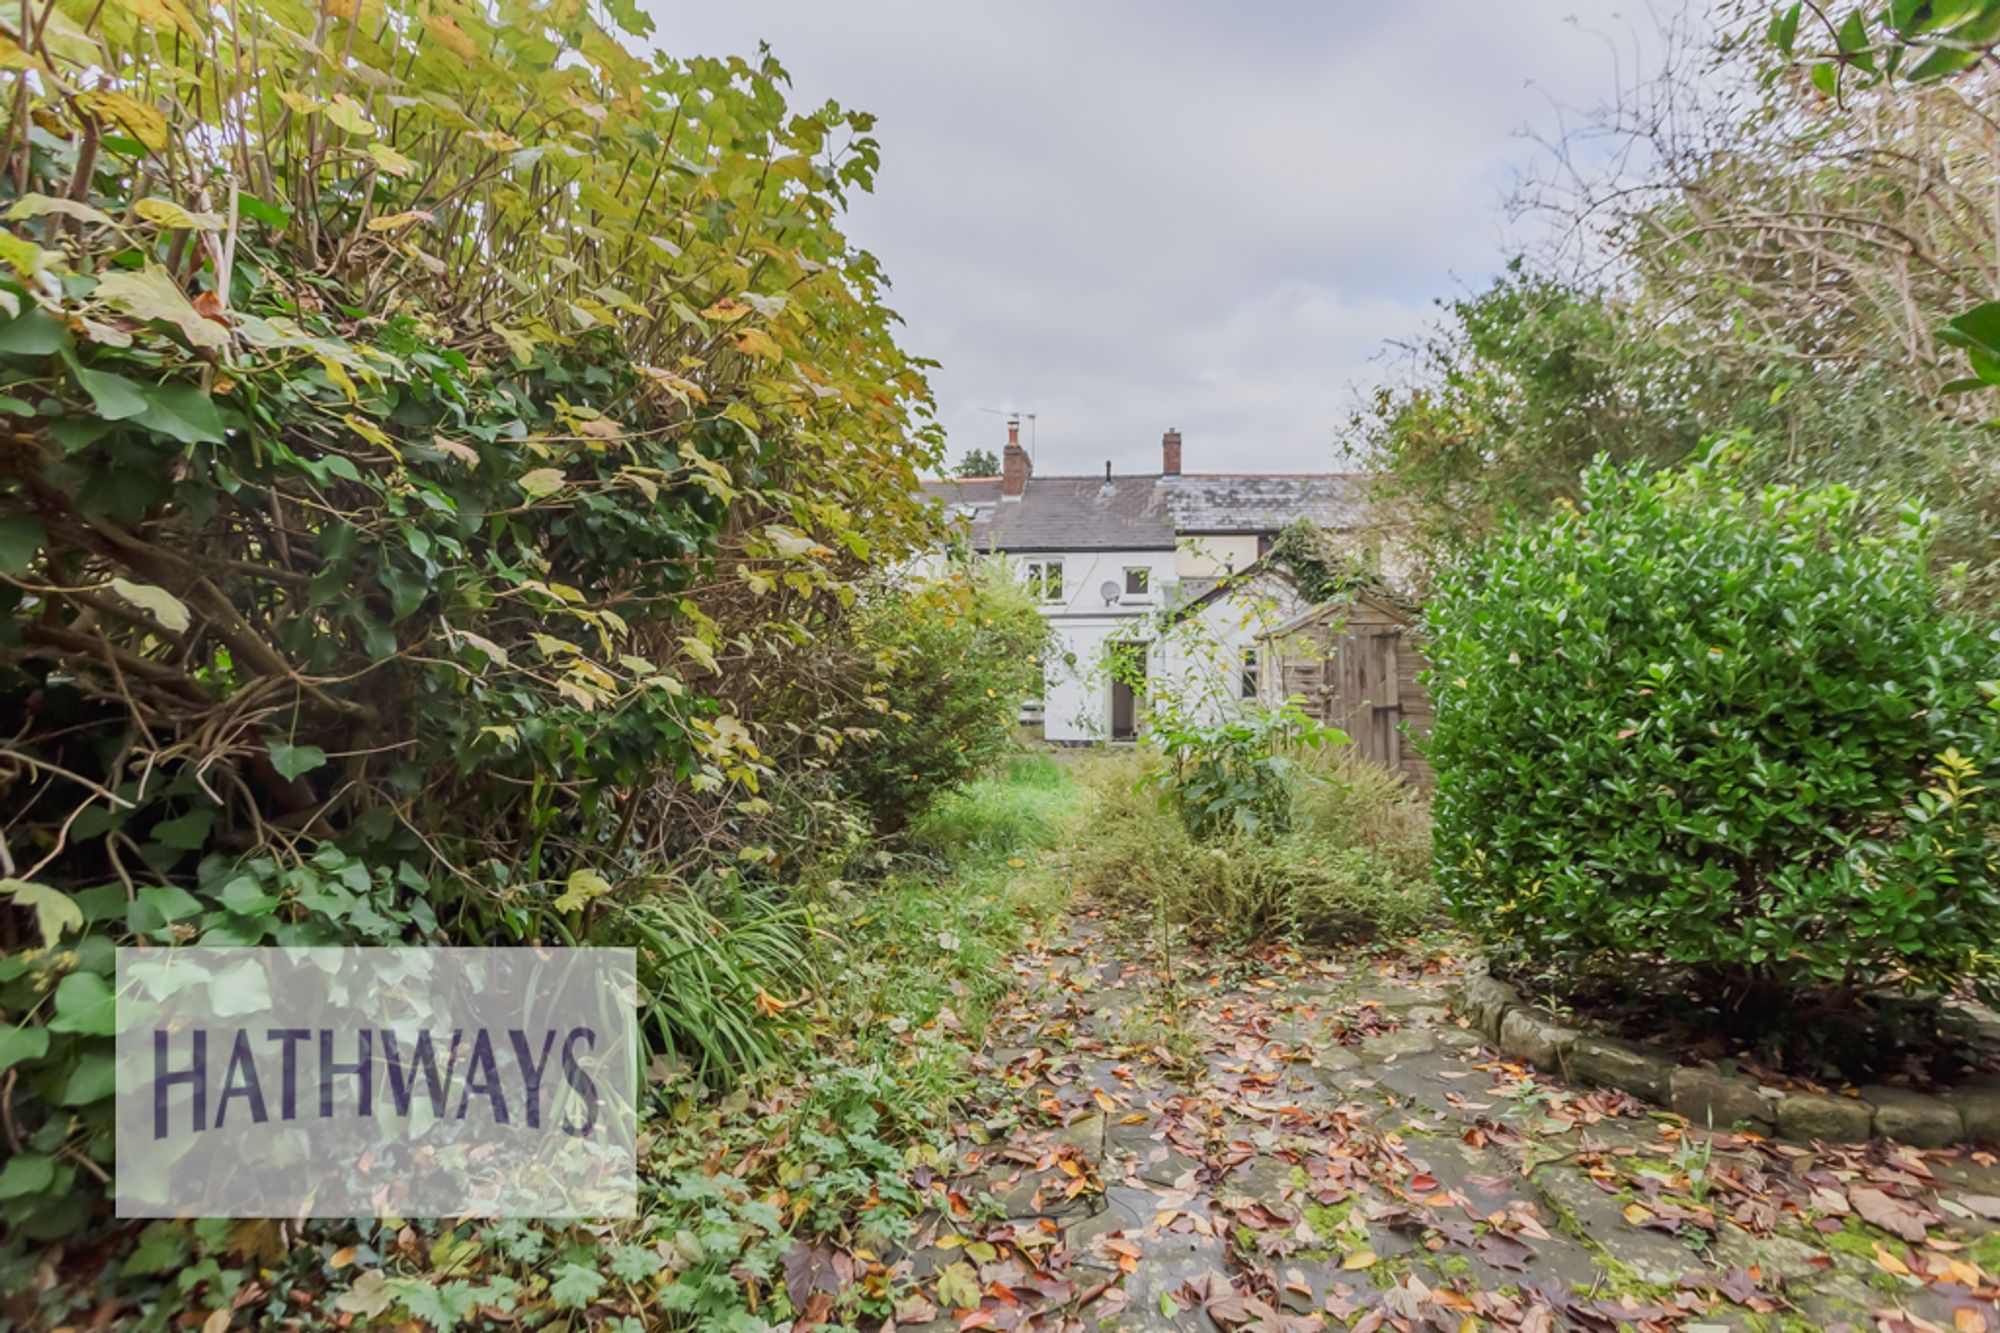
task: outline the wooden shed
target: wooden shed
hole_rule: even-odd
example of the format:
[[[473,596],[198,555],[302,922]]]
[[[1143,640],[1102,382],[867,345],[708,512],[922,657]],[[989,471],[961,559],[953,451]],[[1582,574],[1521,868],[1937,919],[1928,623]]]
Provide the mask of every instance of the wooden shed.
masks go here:
[[[1431,769],[1408,738],[1427,735],[1434,713],[1419,677],[1426,665],[1421,650],[1421,627],[1415,608],[1379,584],[1360,583],[1344,598],[1320,604],[1262,637],[1266,685],[1280,698],[1297,696],[1315,719],[1339,727],[1352,738],[1355,755],[1398,772],[1426,791],[1433,785]]]

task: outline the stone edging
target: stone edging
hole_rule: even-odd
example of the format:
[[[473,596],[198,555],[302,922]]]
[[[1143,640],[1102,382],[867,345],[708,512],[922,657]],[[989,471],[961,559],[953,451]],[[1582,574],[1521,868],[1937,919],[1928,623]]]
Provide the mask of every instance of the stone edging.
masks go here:
[[[1742,1123],[1760,1133],[1794,1141],[1856,1142],[1879,1136],[1922,1148],[1943,1147],[1971,1137],[2000,1141],[2000,1078],[1985,1078],[1936,1096],[1882,1085],[1862,1088],[1859,1098],[1779,1090],[1708,1068],[1686,1066],[1658,1051],[1579,1030],[1524,1002],[1517,989],[1486,974],[1482,963],[1475,959],[1451,996],[1456,1010],[1503,1053],[1573,1081],[1621,1090],[1668,1108],[1693,1123],[1725,1130]]]

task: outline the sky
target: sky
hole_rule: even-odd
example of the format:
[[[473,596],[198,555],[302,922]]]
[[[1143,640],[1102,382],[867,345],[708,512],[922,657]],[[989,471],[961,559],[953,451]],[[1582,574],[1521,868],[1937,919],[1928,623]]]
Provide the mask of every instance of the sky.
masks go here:
[[[1337,445],[1350,414],[1373,385],[1401,378],[1406,362],[1394,349],[1438,318],[1435,300],[1482,286],[1541,224],[1509,221],[1503,205],[1518,174],[1538,162],[1532,134],[1555,133],[1563,115],[1603,103],[1646,62],[1658,27],[1646,9],[1587,0],[1392,0],[1067,0],[729,0],[645,0],[663,48],[677,55],[753,54],[766,41],[791,75],[797,107],[833,100],[877,115],[883,159],[875,193],[855,202],[846,230],[885,264],[906,350],[940,361],[931,378],[952,456],[1005,442],[1005,410],[1030,411],[1037,472],[1158,471],[1162,431],[1181,430],[1187,471],[1315,471],[1349,467]]]

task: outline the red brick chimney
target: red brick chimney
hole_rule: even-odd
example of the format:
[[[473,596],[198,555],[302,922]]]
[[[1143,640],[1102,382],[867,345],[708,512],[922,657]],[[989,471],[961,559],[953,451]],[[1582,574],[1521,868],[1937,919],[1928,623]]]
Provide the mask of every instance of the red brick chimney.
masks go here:
[[[1032,462],[1018,440],[1019,422],[1011,419],[1008,424],[1008,440],[1002,457],[1002,498],[1019,499],[1024,494],[1026,483],[1032,471]]]
[[[1163,454],[1162,471],[1164,475],[1179,475],[1182,470],[1182,438],[1178,429],[1170,429],[1163,433],[1162,442]]]

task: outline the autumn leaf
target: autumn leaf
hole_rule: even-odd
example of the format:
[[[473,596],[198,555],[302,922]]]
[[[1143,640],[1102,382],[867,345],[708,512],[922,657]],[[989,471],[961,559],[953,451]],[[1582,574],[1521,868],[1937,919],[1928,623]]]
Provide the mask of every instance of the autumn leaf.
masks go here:
[[[1857,1185],[1849,1189],[1848,1198],[1855,1210],[1864,1220],[1913,1244],[1921,1243],[1927,1235],[1927,1214],[1908,1202],[1871,1187]]]
[[[533,498],[542,498],[560,491],[567,483],[565,475],[561,470],[553,468],[534,469],[520,477],[518,483],[523,491]]]

